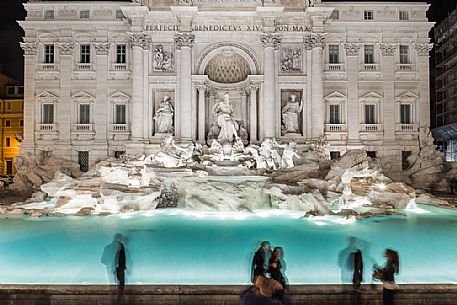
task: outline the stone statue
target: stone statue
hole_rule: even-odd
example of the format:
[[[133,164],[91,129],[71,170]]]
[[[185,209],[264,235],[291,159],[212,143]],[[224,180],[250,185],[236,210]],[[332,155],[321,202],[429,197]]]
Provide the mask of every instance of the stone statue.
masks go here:
[[[165,52],[162,45],[159,45],[155,48],[154,52],[153,63],[153,67],[154,71],[168,71],[172,70],[172,56],[171,52]]]
[[[238,140],[239,136],[238,137],[239,126],[232,116],[233,110],[230,100],[229,94],[228,92],[224,94],[224,100],[216,103],[212,108],[212,112],[215,117],[217,124],[220,128],[220,131],[217,137],[218,142],[223,145],[227,143],[232,143],[237,140]]]
[[[148,157],[150,160],[149,162],[145,162],[146,164],[155,163],[159,164],[165,167],[179,167],[187,165],[193,162],[192,158],[194,150],[194,144],[191,144],[187,147],[182,147],[174,143],[173,136],[169,135],[164,138],[161,147],[160,152],[157,153]]]
[[[300,133],[299,122],[299,115],[303,109],[303,101],[297,102],[296,99],[296,95],[290,95],[289,99],[287,103],[282,110],[282,135],[290,133],[296,134]]]
[[[171,103],[171,99],[169,96],[165,95],[156,112],[154,119],[156,122],[156,133],[160,133],[171,134],[174,132],[173,119],[174,113],[174,109]]]
[[[291,142],[287,145],[283,145],[284,149],[282,155],[281,164],[281,168],[290,168],[295,166],[294,163],[293,159],[294,157],[300,159],[300,157],[296,152],[295,150],[296,144],[295,142]]]

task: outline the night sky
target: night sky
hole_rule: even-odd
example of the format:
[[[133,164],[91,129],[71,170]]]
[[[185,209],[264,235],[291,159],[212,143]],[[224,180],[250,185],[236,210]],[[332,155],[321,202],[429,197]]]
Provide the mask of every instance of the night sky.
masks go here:
[[[15,20],[23,20],[25,17],[25,12],[21,4],[27,0],[0,0],[0,72],[1,72],[21,81],[23,80],[23,53],[19,46],[19,42],[22,41],[23,32]],[[431,3],[431,7],[429,13],[429,19],[432,21],[438,22],[445,18],[455,7],[456,9],[457,0],[427,0],[428,3]]]

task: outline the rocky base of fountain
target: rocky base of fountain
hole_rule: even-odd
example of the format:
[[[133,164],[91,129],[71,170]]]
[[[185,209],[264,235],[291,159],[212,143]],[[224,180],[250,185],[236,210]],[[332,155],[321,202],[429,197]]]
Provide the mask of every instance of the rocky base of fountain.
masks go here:
[[[0,209],[0,215],[15,215],[28,214],[32,216],[91,215],[103,215],[168,208],[183,208],[208,211],[252,211],[262,209],[283,209],[303,211],[304,216],[333,214],[360,219],[370,217],[401,215],[391,210],[414,207],[416,203],[442,205],[446,207],[447,203],[401,182],[395,182],[384,175],[378,165],[366,156],[366,152],[359,150],[349,151],[336,161],[325,160],[321,150],[311,146],[300,151],[293,144],[281,145],[273,139],[265,141],[260,147],[249,147],[235,151],[229,156],[223,154],[215,143],[205,150],[195,145],[185,148],[178,146],[170,139],[166,139],[160,152],[150,156],[126,157],[99,162],[91,171],[83,175],[71,177],[66,173],[58,171],[50,182],[42,184],[39,192],[35,192],[31,198],[23,203]],[[366,212],[366,206],[372,210]]]

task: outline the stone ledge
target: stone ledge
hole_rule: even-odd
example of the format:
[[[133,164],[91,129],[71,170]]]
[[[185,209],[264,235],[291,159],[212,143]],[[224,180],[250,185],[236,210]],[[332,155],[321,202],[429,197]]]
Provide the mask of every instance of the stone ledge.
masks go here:
[[[240,305],[240,295],[248,286],[230,285],[213,286],[201,285],[166,285],[160,286],[156,285],[138,286],[125,286],[124,299],[124,304],[143,305]],[[38,305],[101,305],[116,304],[117,290],[115,286],[91,285],[54,285],[50,286],[40,285],[0,285],[0,305],[27,305],[31,304]],[[289,294],[293,305],[352,305],[354,293],[349,285],[291,285]],[[401,305],[457,305],[457,285],[401,285],[401,289],[397,292],[396,304]],[[382,305],[382,285],[363,285],[361,291],[359,305]]]

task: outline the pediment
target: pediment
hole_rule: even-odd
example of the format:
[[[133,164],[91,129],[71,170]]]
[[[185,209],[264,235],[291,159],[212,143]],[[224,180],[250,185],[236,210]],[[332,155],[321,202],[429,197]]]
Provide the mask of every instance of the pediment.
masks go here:
[[[129,100],[130,98],[131,97],[126,94],[120,91],[116,91],[118,92],[115,92],[109,96],[110,99],[121,100]]]
[[[94,100],[95,98],[96,97],[84,91],[80,91],[70,97],[73,99],[84,100]]]
[[[332,101],[336,100],[340,101],[342,100],[346,100],[346,96],[343,94],[337,91],[335,91],[333,92],[327,96],[325,98],[326,101]]]
[[[420,97],[414,93],[410,91],[408,91],[401,94],[402,95],[397,96],[396,101],[412,100],[416,100]]]
[[[383,97],[379,94],[373,91],[370,92],[361,97],[360,96],[360,101],[361,100],[374,101],[372,100],[378,101],[382,99]]]
[[[48,91],[45,91],[37,95],[36,96],[37,99],[56,99],[60,98],[56,95]]]

